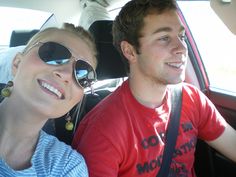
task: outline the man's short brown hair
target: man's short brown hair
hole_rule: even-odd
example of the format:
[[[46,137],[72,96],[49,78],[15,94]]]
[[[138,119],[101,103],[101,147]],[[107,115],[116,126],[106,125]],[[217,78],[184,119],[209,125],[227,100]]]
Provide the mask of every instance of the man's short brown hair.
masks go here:
[[[113,35],[113,42],[115,46],[123,57],[124,58],[120,45],[122,41],[126,41],[130,43],[135,49],[138,54],[139,52],[140,43],[139,45],[139,39],[141,36],[141,32],[144,26],[144,18],[149,14],[161,14],[168,10],[176,10],[177,8],[176,1],[174,0],[131,0],[122,8],[120,12],[115,19],[113,23],[113,27],[112,31]],[[129,65],[126,59],[125,60],[126,68],[127,72],[129,72]]]

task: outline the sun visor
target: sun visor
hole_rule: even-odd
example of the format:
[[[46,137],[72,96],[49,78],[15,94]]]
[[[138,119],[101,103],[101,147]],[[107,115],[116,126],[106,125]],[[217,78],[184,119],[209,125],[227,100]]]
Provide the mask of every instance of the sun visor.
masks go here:
[[[230,31],[236,35],[236,4],[236,0],[211,0],[210,3],[212,8],[215,12],[228,28]]]

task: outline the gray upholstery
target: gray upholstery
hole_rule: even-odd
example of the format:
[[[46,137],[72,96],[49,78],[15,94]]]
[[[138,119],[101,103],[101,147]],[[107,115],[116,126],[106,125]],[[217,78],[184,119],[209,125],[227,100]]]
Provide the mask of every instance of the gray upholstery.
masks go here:
[[[35,29],[33,30],[13,30],[11,35],[10,44],[9,46],[12,47],[23,45],[26,45],[30,38],[40,30]]]
[[[112,21],[110,20],[101,20],[99,21],[95,21],[89,28],[89,30],[93,36],[94,36],[97,47],[98,53],[98,65],[96,70],[98,78],[98,80],[108,79],[121,78],[127,76],[126,71],[125,73],[125,68],[124,64],[120,55],[116,49],[113,45],[112,38]]]

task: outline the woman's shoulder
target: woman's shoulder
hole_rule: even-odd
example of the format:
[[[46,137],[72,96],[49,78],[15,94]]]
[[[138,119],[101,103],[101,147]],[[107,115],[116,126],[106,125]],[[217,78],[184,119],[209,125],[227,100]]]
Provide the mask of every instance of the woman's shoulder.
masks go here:
[[[64,161],[76,160],[74,162],[74,163],[77,161],[79,163],[83,161],[84,161],[84,159],[80,153],[79,153],[75,150],[69,145],[68,145],[63,142],[58,140],[55,136],[47,134],[47,133],[42,130],[40,134],[40,137],[37,146],[36,150],[36,154],[38,154],[38,157],[45,158],[49,158],[53,161],[57,160],[57,162],[62,162],[69,163]]]
[[[47,134],[47,133],[42,130],[40,133],[40,135],[36,149],[32,159],[33,163],[36,168],[44,168],[45,171],[47,171],[47,174],[55,174],[55,175],[60,173],[62,174],[66,173],[73,172],[77,174],[80,172],[84,174],[87,174],[87,167],[85,163],[85,161],[82,155],[76,151],[70,146],[58,140],[55,136]]]

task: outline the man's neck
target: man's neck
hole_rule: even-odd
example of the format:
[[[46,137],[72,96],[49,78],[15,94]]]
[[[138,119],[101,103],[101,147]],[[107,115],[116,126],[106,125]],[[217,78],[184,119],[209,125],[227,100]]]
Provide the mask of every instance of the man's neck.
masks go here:
[[[151,84],[139,82],[135,82],[135,80],[129,79],[129,84],[131,91],[133,95],[137,100],[138,102],[147,107],[151,108],[155,108],[159,107],[162,103],[164,99],[166,94],[166,90],[167,86],[155,84]]]

